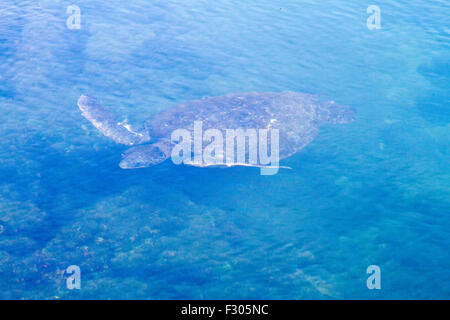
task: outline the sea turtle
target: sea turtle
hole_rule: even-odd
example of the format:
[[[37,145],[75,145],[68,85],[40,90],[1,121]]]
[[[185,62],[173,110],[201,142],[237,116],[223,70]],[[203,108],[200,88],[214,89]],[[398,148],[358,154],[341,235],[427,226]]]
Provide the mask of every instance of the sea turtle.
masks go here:
[[[212,129],[224,133],[229,129],[266,129],[269,133],[278,131],[279,143],[279,159],[289,157],[310,143],[316,136],[321,125],[329,123],[351,123],[354,119],[355,113],[352,108],[338,104],[333,101],[321,99],[319,96],[297,92],[265,93],[258,93],[250,92],[205,98],[181,104],[158,113],[146,121],[141,129],[136,130],[126,123],[119,123],[113,114],[100,104],[98,100],[90,96],[82,95],[78,101],[78,105],[84,117],[88,120],[102,133],[118,143],[133,147],[126,151],[122,156],[120,167],[124,169],[129,169],[146,167],[160,163],[170,157],[175,146],[171,136],[176,129],[183,128],[191,132],[195,130],[195,123],[201,122],[203,130]],[[236,162],[231,165],[245,165],[264,167],[267,163],[261,163],[258,159],[255,163]],[[187,165],[208,166],[208,163],[200,163],[184,161]]]

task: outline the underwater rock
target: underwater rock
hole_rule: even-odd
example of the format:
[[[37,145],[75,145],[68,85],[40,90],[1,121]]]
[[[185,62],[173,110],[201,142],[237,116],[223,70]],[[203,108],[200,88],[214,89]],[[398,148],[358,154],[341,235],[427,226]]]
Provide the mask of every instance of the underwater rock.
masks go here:
[[[29,202],[25,202],[13,201],[5,198],[0,195],[0,211],[3,213],[0,217],[0,224],[1,222],[0,233],[1,233],[5,230],[9,233],[15,233],[29,231],[33,228],[36,228],[42,222],[46,215],[45,213],[31,203]]]

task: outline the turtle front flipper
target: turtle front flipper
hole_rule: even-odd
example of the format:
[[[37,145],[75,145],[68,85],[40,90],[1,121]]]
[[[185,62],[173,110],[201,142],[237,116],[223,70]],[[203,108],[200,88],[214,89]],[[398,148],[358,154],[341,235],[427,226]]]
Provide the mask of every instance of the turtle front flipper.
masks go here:
[[[118,143],[130,146],[147,142],[150,140],[149,133],[144,131],[140,132],[134,132],[128,124],[120,123],[116,119],[115,115],[105,108],[96,98],[84,95],[79,98],[78,103],[79,108],[82,112],[82,115],[96,127],[103,134]]]
[[[153,144],[144,145],[133,147],[126,151],[122,156],[122,160],[119,165],[123,169],[133,169],[149,167],[163,162],[171,156],[171,152],[173,145],[171,141],[164,139],[162,139]]]

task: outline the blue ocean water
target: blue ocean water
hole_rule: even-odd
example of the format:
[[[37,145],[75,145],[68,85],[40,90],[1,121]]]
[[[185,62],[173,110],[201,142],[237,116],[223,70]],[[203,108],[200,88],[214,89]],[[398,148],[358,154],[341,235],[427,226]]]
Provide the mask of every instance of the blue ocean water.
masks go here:
[[[271,1],[202,0],[172,1],[2,0],[0,6],[0,253],[0,299],[343,299],[450,299],[450,48],[449,1],[416,0],[339,1],[297,0]],[[256,168],[206,169],[174,165],[169,161],[154,167],[138,170],[122,170],[117,166],[124,148],[103,136],[80,115],[76,102],[80,94],[92,93],[124,120],[137,125],[155,113],[185,101],[238,92],[287,90],[319,94],[357,109],[358,119],[350,124],[322,128],[316,139],[299,153],[281,162],[294,170],[282,170],[275,176],[262,176]],[[81,267],[81,290],[67,290],[65,269],[72,264]],[[369,290],[366,285],[368,265],[378,265],[381,270],[381,290]],[[381,8],[381,29],[369,30],[366,25],[368,6],[374,4]],[[69,29],[66,22],[71,4],[81,9],[81,29]]]

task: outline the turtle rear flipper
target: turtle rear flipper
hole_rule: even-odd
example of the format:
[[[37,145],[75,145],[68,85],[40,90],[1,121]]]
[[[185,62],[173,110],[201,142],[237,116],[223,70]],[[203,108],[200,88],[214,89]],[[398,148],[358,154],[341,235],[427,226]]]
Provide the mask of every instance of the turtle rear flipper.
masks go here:
[[[82,112],[82,115],[96,127],[103,134],[118,143],[130,146],[147,142],[151,139],[150,138],[147,132],[134,132],[129,125],[118,122],[114,114],[107,110],[96,98],[89,96],[83,95],[79,98],[78,103],[79,108]]]
[[[149,167],[163,162],[171,156],[171,151],[173,146],[172,142],[166,139],[162,139],[153,144],[136,146],[129,149],[122,155],[122,160],[119,165],[123,169],[133,169]]]

